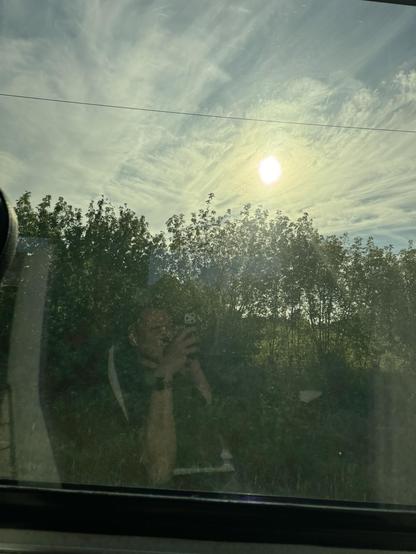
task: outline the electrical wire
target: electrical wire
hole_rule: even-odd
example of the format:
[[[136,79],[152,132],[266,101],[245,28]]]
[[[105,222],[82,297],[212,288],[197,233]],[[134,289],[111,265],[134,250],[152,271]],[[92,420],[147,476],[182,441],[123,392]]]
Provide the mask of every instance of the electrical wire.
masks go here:
[[[258,118],[241,116],[225,115],[206,113],[150,108],[92,102],[69,100],[54,98],[4,93],[0,93],[0,97],[58,103],[73,105],[78,105],[111,109],[128,110],[160,114],[206,118],[237,121],[261,123],[266,124],[292,125],[350,130],[367,131],[388,132],[416,134],[416,129],[404,129],[347,125],[323,123],[298,121]]]

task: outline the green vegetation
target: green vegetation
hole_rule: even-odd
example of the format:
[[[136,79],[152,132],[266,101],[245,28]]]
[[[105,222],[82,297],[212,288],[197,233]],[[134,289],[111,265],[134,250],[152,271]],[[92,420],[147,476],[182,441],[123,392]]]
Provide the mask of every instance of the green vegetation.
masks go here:
[[[211,194],[204,206],[187,220],[181,213],[167,220],[165,233],[151,234],[144,217],[138,217],[126,206],[116,209],[103,198],[91,203],[85,215],[60,198],[54,205],[49,195],[35,208],[27,192],[15,204],[22,236],[50,239],[50,276],[48,301],[47,358],[54,361],[54,382],[62,384],[65,372],[77,370],[80,350],[84,361],[122,335],[146,292],[146,285],[158,281],[178,318],[187,310],[198,313],[204,363],[223,405],[223,427],[227,429],[235,457],[240,465],[241,488],[246,492],[357,500],[416,503],[416,494],[408,484],[416,483],[415,457],[416,411],[414,380],[416,365],[416,250],[410,242],[408,248],[397,253],[392,246],[380,247],[371,239],[320,235],[307,213],[293,222],[281,213],[270,214],[265,210],[246,207],[238,214],[214,212]],[[4,345],[10,318],[10,287],[2,290],[2,340]],[[308,403],[300,391],[319,391],[321,395]]]

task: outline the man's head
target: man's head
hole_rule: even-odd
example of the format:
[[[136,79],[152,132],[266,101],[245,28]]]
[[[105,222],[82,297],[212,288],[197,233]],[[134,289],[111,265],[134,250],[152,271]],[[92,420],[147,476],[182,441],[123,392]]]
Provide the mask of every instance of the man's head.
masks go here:
[[[166,347],[174,339],[174,326],[171,318],[167,311],[162,309],[149,307],[144,310],[136,321],[129,329],[129,339],[131,344],[136,347],[142,356],[151,360],[156,361],[160,360]]]

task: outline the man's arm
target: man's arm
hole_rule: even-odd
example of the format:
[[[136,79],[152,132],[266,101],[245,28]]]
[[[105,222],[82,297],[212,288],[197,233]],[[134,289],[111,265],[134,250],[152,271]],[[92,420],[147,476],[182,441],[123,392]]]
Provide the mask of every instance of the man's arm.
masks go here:
[[[162,484],[170,479],[175,464],[176,456],[176,435],[173,411],[173,401],[172,388],[171,384],[166,383],[166,387],[162,390],[154,390],[151,396],[147,422],[144,431],[144,443],[143,462],[151,484]]]
[[[162,484],[171,478],[176,459],[176,435],[173,408],[173,399],[172,388],[173,376],[185,366],[189,355],[196,351],[195,340],[190,330],[186,330],[173,341],[166,350],[163,358],[158,364],[154,364],[155,377],[161,384],[161,390],[153,390],[150,401],[149,409],[143,434],[144,444],[142,460],[151,483],[156,484]]]

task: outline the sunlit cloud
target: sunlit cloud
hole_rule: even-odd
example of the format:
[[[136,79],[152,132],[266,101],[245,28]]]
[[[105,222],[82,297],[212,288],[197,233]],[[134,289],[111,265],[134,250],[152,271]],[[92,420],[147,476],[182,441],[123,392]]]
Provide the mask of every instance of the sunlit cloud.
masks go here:
[[[35,4],[17,1],[0,3],[1,29],[0,91],[13,93],[192,112],[207,112],[253,118],[373,127],[409,128],[416,119],[416,48],[410,38],[412,25],[416,24],[416,11],[409,7],[338,1],[288,2],[139,2],[76,1],[56,3],[41,0]],[[4,187],[14,199],[25,190],[32,190],[35,201],[45,194],[60,195],[82,208],[101,193],[146,215],[155,231],[162,228],[166,219],[175,212],[191,213],[214,191],[217,208],[238,211],[245,202],[281,210],[293,218],[308,210],[322,233],[373,234],[382,241],[402,245],[415,234],[416,199],[415,135],[200,118],[6,99],[0,99],[0,160]],[[284,169],[276,187],[264,187],[258,175],[259,162],[273,153]]]

